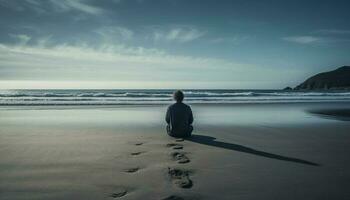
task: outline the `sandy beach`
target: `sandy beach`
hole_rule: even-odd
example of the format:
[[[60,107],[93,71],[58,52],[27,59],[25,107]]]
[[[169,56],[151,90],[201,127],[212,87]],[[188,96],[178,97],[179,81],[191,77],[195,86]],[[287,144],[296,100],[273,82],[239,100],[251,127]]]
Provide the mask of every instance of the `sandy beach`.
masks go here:
[[[168,137],[165,133],[164,113],[166,109],[166,105],[111,106],[107,107],[91,106],[45,106],[7,107],[0,107],[0,200],[35,199],[131,199],[221,199],[225,200],[282,199],[309,199],[350,199],[350,157],[350,124],[346,117],[339,119],[309,111],[327,108],[331,110],[350,108],[348,103],[283,103],[279,104],[258,104],[192,105],[195,117],[195,128],[193,137],[183,141]]]

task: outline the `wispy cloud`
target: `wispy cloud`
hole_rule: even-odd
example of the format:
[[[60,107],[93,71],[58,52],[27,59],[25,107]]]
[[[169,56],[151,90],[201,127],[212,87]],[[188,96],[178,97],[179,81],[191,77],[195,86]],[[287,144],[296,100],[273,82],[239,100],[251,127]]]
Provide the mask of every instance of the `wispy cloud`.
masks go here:
[[[39,0],[24,0],[20,1],[16,0],[10,1],[4,0],[0,0],[0,5],[19,11],[30,10],[32,10],[36,12],[41,14],[44,13],[48,14],[52,12],[63,12],[76,11],[81,12],[86,14],[97,15],[101,14],[105,11],[103,9],[93,5],[89,4],[89,1],[85,0],[45,0],[47,1]]]
[[[220,44],[224,43],[231,44],[240,44],[240,43],[245,41],[249,39],[250,38],[252,37],[249,36],[235,36],[231,37],[223,37],[215,38],[207,41],[211,42],[209,43]]]
[[[348,36],[350,36],[350,30],[342,29],[321,29],[310,32],[312,33],[311,35],[307,35],[293,36],[283,37],[282,39],[286,41],[291,42],[302,44],[329,44],[341,42],[349,42],[350,40]]]
[[[350,42],[350,39],[346,37],[327,36],[322,36],[316,35],[318,36],[312,36],[309,35],[305,36],[297,36],[283,37],[282,39],[286,41],[295,43],[308,45],[309,44],[316,44],[327,45],[341,43],[346,43]]]
[[[43,86],[61,88],[66,84],[66,88],[70,87],[79,88],[85,87],[116,88],[166,88],[174,88],[178,87],[187,88],[230,88],[249,88],[258,86],[269,87],[265,84],[272,84],[270,76],[282,76],[285,71],[271,70],[268,77],[258,75],[265,73],[268,69],[238,62],[232,59],[221,59],[213,57],[189,56],[174,54],[155,48],[147,48],[140,46],[128,46],[124,44],[105,42],[101,42],[97,45],[82,42],[76,43],[59,43],[49,36],[41,38],[34,38],[28,35],[24,36],[13,36],[19,41],[14,44],[8,44],[0,43],[0,70],[1,88],[39,88]],[[51,84],[56,81],[55,86]],[[30,38],[30,42],[26,42]]]
[[[311,44],[319,42],[323,40],[322,38],[313,36],[291,36],[289,37],[283,37],[282,39],[286,41],[291,42],[302,44]]]
[[[17,40],[17,43],[20,45],[26,45],[31,39],[31,37],[27,35],[23,34],[10,34],[11,37]]]
[[[252,66],[225,60],[213,58],[195,57],[179,55],[174,55],[158,49],[153,49],[141,47],[128,47],[124,45],[117,45],[103,44],[98,47],[92,47],[86,44],[76,45],[60,44],[62,45],[30,45],[23,43],[12,45],[0,44],[0,78],[4,80],[77,80],[81,81],[88,80],[99,80],[108,81],[115,80],[122,81],[190,81],[194,82],[207,81],[229,81],[237,75],[236,79],[241,80],[245,73],[243,71]],[[198,70],[205,70],[205,73],[198,73]]]
[[[123,40],[130,40],[133,38],[134,34],[135,33],[131,30],[127,28],[119,26],[104,26],[94,31],[95,32],[101,36],[105,41],[116,40],[120,41]]]
[[[50,1],[56,10],[57,9],[60,11],[68,11],[75,10],[83,12],[89,14],[97,15],[103,13],[103,9],[100,8],[89,4],[88,3],[86,0],[59,0],[61,1],[54,0],[50,0]],[[34,0],[30,0],[32,1]]]
[[[342,34],[340,35],[345,34],[350,34],[350,30],[340,29],[321,29],[313,32],[316,32],[314,33],[325,34]]]
[[[201,31],[192,27],[174,27],[167,30],[159,29],[154,29],[153,32],[153,37],[154,41],[172,41],[184,43],[185,42],[189,42],[198,39],[206,34],[206,32],[205,31]]]

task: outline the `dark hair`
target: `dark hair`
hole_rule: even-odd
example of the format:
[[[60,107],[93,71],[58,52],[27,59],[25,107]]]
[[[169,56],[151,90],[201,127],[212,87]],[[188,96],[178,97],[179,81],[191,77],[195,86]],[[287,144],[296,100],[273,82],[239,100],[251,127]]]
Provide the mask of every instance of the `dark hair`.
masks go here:
[[[176,100],[178,102],[182,102],[184,98],[184,95],[182,91],[180,90],[178,90],[174,92],[173,95],[174,100]]]

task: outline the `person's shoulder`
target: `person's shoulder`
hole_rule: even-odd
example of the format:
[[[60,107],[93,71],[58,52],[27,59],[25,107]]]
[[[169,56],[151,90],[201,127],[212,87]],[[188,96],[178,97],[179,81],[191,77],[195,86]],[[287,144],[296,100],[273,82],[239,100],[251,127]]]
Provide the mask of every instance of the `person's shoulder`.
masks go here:
[[[175,103],[168,106],[168,109],[177,108],[184,108],[182,107],[189,108],[190,110],[191,107],[190,106],[186,104],[181,102],[182,103]]]
[[[168,106],[168,109],[172,109],[176,104],[175,103]]]
[[[191,106],[187,104],[183,103],[182,103],[186,108],[191,109]]]

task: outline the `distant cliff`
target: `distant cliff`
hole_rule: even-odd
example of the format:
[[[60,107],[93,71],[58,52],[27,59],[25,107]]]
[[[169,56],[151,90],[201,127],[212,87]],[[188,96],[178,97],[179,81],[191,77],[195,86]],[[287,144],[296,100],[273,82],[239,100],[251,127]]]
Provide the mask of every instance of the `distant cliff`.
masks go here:
[[[304,90],[325,89],[350,89],[350,66],[344,66],[335,70],[318,74],[309,78],[304,82],[293,89],[300,90]]]

